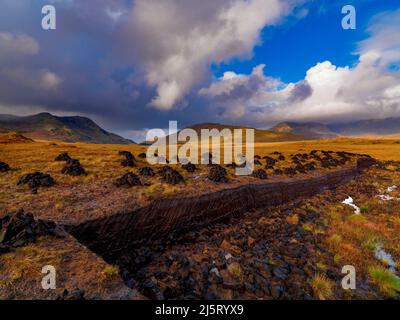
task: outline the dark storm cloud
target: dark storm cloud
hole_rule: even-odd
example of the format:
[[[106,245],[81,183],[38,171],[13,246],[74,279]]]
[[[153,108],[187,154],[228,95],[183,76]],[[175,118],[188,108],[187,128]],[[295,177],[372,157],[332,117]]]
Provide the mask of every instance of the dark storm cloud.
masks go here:
[[[306,79],[295,84],[294,88],[291,90],[289,99],[288,99],[290,103],[296,102],[300,102],[306,99],[312,95],[313,91],[313,89],[307,81]]]
[[[250,55],[253,47],[259,40],[259,33],[266,24],[275,22],[280,16],[289,13],[290,9],[297,0],[254,0],[250,1],[208,0],[200,3],[196,0],[155,0],[151,1],[135,0],[98,0],[94,1],[76,0],[0,0],[0,112],[11,112],[17,114],[29,112],[46,111],[57,113],[81,114],[90,116],[112,129],[124,130],[165,126],[170,119],[181,121],[182,125],[200,121],[212,120],[215,113],[204,111],[204,99],[196,93],[210,78],[209,64],[228,60],[233,57]],[[57,30],[44,32],[41,27],[41,7],[51,3],[57,8]]]

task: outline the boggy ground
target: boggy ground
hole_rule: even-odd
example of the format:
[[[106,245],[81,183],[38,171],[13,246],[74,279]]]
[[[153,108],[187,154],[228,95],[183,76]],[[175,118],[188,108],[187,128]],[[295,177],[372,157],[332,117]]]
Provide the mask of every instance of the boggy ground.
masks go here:
[[[40,218],[51,219],[61,223],[74,223],[110,215],[139,207],[160,198],[177,197],[185,195],[196,195],[239,186],[243,184],[259,182],[263,174],[252,177],[236,177],[233,166],[225,166],[228,180],[213,181],[209,180],[210,166],[204,165],[197,166],[195,172],[189,172],[179,165],[172,166],[184,179],[173,179],[177,184],[171,184],[158,173],[165,166],[161,165],[152,166],[155,176],[144,176],[139,173],[148,165],[146,160],[138,156],[147,150],[144,146],[94,145],[76,143],[32,142],[0,145],[0,160],[9,166],[10,170],[0,173],[0,216],[22,208]],[[300,142],[296,144],[287,143],[280,146],[276,144],[256,146],[255,154],[259,156],[256,160],[255,170],[264,170],[270,181],[309,175],[314,175],[334,170],[344,165],[338,163],[330,167],[323,166],[321,162],[311,158],[297,160],[290,155],[309,153],[314,149],[327,150],[330,145],[324,145],[324,149],[314,148],[312,144]],[[31,190],[28,184],[18,184],[22,176],[37,172],[49,174],[54,181],[54,185]],[[55,161],[56,157],[67,152],[71,158],[78,160],[84,169],[85,175],[73,176],[64,173],[65,161]],[[128,171],[140,177],[141,184],[130,188],[120,188],[114,183]],[[123,166],[121,162],[124,158],[119,152],[127,150],[135,156],[134,167]],[[354,165],[358,156],[349,156],[349,160],[345,165]],[[332,151],[350,151],[348,146],[341,149],[337,146]],[[338,160],[342,158],[334,152],[329,155]],[[316,171],[304,165],[314,163]],[[316,155],[322,158],[327,156],[320,152]],[[283,154],[272,154],[278,150]],[[271,164],[271,159],[278,161]]]
[[[181,236],[172,238],[166,243],[153,243],[116,259],[122,268],[126,282],[151,299],[367,299],[400,298],[400,281],[398,270],[400,255],[400,190],[392,187],[400,185],[400,163],[387,163],[378,168],[371,169],[357,180],[332,191],[327,191],[310,199],[305,199],[273,209],[250,212],[239,218],[233,218]],[[356,290],[344,290],[340,284],[344,276],[341,272],[344,265],[353,265],[356,271]],[[376,256],[377,245],[381,245],[387,254],[391,255],[397,265],[390,271],[388,261]],[[355,202],[361,209],[361,214],[356,215],[353,208],[342,203],[348,196],[352,196]],[[383,201],[381,196],[390,194],[391,199]]]
[[[358,180],[332,191],[277,208],[253,212],[177,237],[171,236],[168,242],[155,242],[110,259],[106,256],[107,263],[71,238],[65,239],[44,238],[35,243],[0,255],[0,298],[59,298],[63,288],[74,290],[85,278],[83,288],[88,298],[139,297],[135,294],[118,294],[119,290],[126,291],[116,275],[120,274],[126,285],[139,291],[149,298],[219,298],[270,299],[397,298],[400,285],[394,269],[374,256],[378,245],[391,254],[395,264],[400,259],[399,190],[388,187],[400,186],[399,163],[390,162],[369,171]],[[114,181],[128,171],[137,174],[147,163],[142,159],[132,168],[121,167],[120,150],[129,150],[137,157],[146,148],[139,146],[128,147],[38,142],[0,146],[0,160],[10,165],[11,170],[0,173],[0,215],[22,208],[40,218],[50,218],[60,222],[92,219],[100,213],[107,215],[159,198],[199,192],[210,192],[244,183],[233,175],[233,168],[227,168],[229,183],[213,183],[206,178],[210,169],[207,165],[192,173],[175,166],[184,178],[184,182],[174,186],[164,183],[159,176],[141,178],[144,184],[130,188],[117,188]],[[271,168],[265,168],[267,159],[261,159],[261,164],[255,169],[265,169],[269,180],[282,179],[273,170],[295,166],[291,154],[310,153],[312,149],[367,153],[381,160],[399,160],[400,143],[395,140],[338,139],[329,141],[262,144],[256,145],[255,155],[279,158],[272,152],[279,150],[286,157]],[[43,292],[38,286],[43,264],[54,264],[61,267],[62,287],[55,293]],[[37,171],[51,174],[57,184],[48,188],[39,188],[36,195],[26,186],[16,186],[21,175]],[[67,152],[74,158],[79,159],[88,175],[74,177],[62,174],[63,163],[53,161],[61,152]],[[344,264],[354,265],[357,271],[357,291],[345,291],[340,288],[341,269]],[[361,215],[354,215],[353,208],[342,203],[349,195],[361,209]],[[295,178],[302,175],[323,173],[332,170],[318,165],[316,170],[309,173],[296,172]],[[246,181],[260,181],[250,176]],[[111,284],[105,284],[104,279],[111,279]]]

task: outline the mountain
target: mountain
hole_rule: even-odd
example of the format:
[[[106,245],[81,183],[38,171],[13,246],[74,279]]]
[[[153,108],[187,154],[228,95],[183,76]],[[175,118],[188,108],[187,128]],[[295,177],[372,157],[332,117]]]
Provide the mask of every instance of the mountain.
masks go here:
[[[204,129],[213,130],[211,129],[216,129],[220,131],[224,129],[229,129],[233,133],[234,129],[255,129],[255,142],[270,142],[293,141],[298,141],[307,139],[303,136],[290,133],[284,133],[276,132],[269,130],[258,129],[241,126],[229,125],[222,124],[216,123],[203,123],[199,124],[196,124],[184,129],[192,129],[197,132],[199,139],[201,136],[201,130]],[[245,139],[245,135],[243,133],[243,139]]]
[[[400,134],[400,118],[398,117],[396,118],[376,119],[364,120],[342,124],[334,124],[329,126],[332,130],[342,135],[349,136],[372,135],[384,136],[385,135],[396,135]]]
[[[337,137],[337,133],[333,132],[327,125],[321,123],[309,122],[305,123],[289,122],[280,123],[272,128],[271,129],[273,132],[291,134],[300,135],[305,137],[309,139],[324,139],[333,138]]]
[[[58,140],[68,142],[81,142],[97,144],[133,144],[134,142],[107,131],[98,126],[95,122],[90,119],[85,117],[75,116],[61,117],[55,116],[49,113],[41,113],[36,115],[26,116],[0,115],[0,132],[8,132],[13,131],[32,139],[45,140]]]
[[[400,118],[388,118],[386,119],[374,119],[357,121],[345,123],[331,124],[326,124],[311,122],[307,122],[303,123],[299,122],[282,122],[270,129],[274,132],[283,133],[288,133],[303,136],[310,139],[319,139],[334,138],[340,136],[391,136],[400,135]]]

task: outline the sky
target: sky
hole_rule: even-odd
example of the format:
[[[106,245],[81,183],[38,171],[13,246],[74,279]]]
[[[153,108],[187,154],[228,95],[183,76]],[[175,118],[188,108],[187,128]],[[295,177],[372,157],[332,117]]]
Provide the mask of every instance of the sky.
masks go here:
[[[81,115],[90,117],[106,129],[138,141],[142,140],[147,129],[168,127],[168,121],[177,120],[180,127],[203,122],[214,122],[267,128],[281,121],[315,121],[327,123],[348,122],[355,120],[400,116],[400,2],[396,0],[335,0],[121,0],[0,0],[0,113],[21,115],[48,112],[58,115]],[[41,23],[43,5],[52,4],[56,10],[56,30],[43,30]],[[343,29],[342,20],[345,16],[341,8],[346,5],[353,5],[356,13],[356,29]]]

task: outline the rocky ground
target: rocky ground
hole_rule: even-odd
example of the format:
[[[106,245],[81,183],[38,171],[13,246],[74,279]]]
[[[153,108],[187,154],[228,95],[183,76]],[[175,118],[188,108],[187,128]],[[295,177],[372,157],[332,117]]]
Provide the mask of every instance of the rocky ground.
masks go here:
[[[378,219],[385,211],[380,210],[385,206],[389,206],[389,212],[399,218],[398,213],[391,212],[398,201],[381,203],[379,199],[379,188],[376,183],[378,173],[384,186],[400,182],[400,176],[396,170],[376,169],[371,170],[358,180],[332,191],[327,191],[310,199],[297,201],[277,208],[248,212],[243,216],[218,223],[203,229],[174,237],[163,243],[152,243],[122,255],[116,260],[123,270],[122,274],[129,286],[136,288],[149,299],[362,299],[399,298],[400,287],[393,285],[393,291],[385,290],[385,281],[371,273],[371,266],[382,269],[384,273],[388,264],[375,258],[373,248],[367,249],[365,243],[365,237],[379,238],[390,248],[395,261],[399,261],[399,249],[392,242],[400,225],[389,229],[385,223],[390,223],[390,217],[386,216],[384,227]],[[341,272],[343,266],[348,264],[356,266],[358,285],[355,291],[342,290],[341,281],[344,276]],[[365,205],[361,217],[354,217],[353,209],[341,203],[349,194]],[[332,239],[341,239],[332,245]],[[340,218],[334,216],[341,210]],[[353,236],[346,228],[354,230]],[[388,237],[385,241],[383,234]]]

